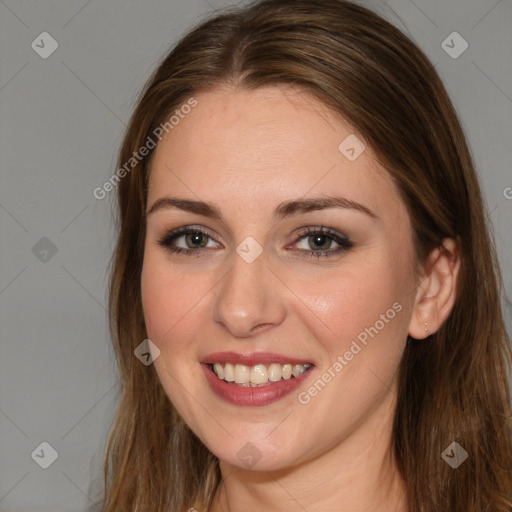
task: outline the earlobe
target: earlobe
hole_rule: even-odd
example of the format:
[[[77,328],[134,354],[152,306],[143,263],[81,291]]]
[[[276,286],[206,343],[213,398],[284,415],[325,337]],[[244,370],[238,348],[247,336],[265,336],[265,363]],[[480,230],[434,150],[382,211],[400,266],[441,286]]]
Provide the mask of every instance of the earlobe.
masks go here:
[[[460,261],[457,245],[454,239],[447,238],[442,241],[442,247],[435,248],[429,256],[424,273],[419,284],[409,328],[409,336],[416,339],[423,339],[436,332],[450,314],[457,296],[457,278],[460,267]]]

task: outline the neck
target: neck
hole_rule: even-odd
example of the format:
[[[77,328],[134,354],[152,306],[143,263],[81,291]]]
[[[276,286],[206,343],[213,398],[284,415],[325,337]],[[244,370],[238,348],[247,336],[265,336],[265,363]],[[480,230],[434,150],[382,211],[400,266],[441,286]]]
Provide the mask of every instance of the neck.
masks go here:
[[[395,405],[394,393],[390,392],[386,397],[363,423],[355,427],[353,432],[342,440],[328,452],[291,468],[268,471],[251,471],[220,462],[222,481],[212,505],[211,512],[230,512],[270,510],[277,512],[303,511],[314,512],[406,512],[406,488],[397,468],[393,450],[392,428]]]

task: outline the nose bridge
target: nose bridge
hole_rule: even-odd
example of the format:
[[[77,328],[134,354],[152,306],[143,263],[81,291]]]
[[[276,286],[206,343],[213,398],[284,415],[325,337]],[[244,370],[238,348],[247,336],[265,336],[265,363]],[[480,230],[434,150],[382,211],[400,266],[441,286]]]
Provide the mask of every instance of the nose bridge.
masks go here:
[[[271,324],[277,325],[283,321],[286,309],[279,291],[279,282],[268,267],[268,259],[264,251],[259,253],[253,260],[255,247],[250,245],[250,240],[246,246],[243,241],[233,255],[231,268],[222,281],[216,297],[212,313],[214,321],[221,324],[235,336],[240,337],[250,336],[257,326]]]

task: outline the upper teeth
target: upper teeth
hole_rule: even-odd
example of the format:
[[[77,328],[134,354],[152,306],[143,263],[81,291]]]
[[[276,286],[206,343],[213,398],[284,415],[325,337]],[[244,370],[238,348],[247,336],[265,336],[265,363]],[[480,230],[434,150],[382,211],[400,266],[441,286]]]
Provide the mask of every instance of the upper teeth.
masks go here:
[[[262,364],[258,364],[253,366],[247,366],[239,364],[234,365],[230,363],[221,364],[216,362],[213,366],[213,370],[218,377],[226,381],[244,385],[264,385],[270,382],[278,382],[282,378],[286,380],[291,378],[292,376],[296,378],[303,374],[312,364],[295,364],[297,365],[272,363],[268,367]]]

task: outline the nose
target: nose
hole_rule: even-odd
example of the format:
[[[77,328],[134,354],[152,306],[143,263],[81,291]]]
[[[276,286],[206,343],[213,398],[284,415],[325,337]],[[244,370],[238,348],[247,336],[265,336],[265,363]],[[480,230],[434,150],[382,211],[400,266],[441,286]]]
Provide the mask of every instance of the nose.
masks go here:
[[[286,315],[285,296],[282,289],[283,285],[270,268],[264,251],[250,264],[236,253],[234,254],[232,267],[222,279],[213,305],[212,312],[214,322],[228,331],[232,336],[241,338],[248,337],[282,323]]]

